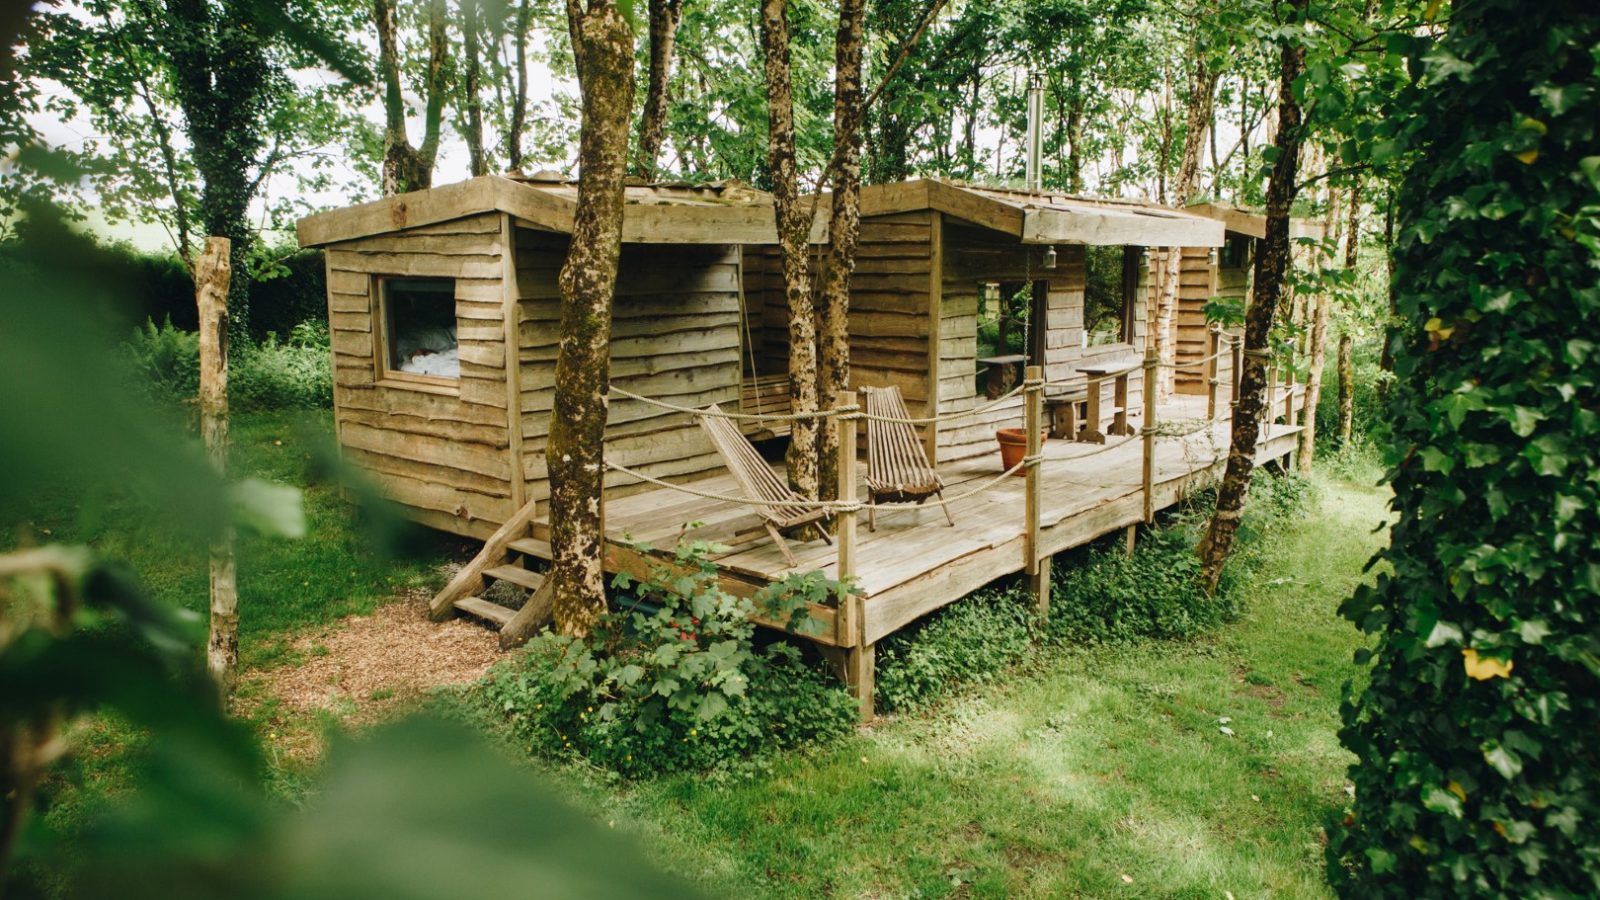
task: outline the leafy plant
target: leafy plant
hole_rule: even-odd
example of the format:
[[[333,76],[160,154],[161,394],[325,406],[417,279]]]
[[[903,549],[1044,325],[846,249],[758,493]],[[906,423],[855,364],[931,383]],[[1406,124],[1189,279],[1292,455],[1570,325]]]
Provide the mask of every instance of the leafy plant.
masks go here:
[[[772,750],[800,746],[845,734],[855,725],[856,703],[813,666],[804,665],[797,649],[782,641],[758,648],[752,616],[755,604],[721,591],[706,541],[685,541],[676,548],[671,564],[658,565],[644,581],[618,575],[612,586],[625,593],[588,639],[546,633],[534,639],[517,659],[496,671],[489,680],[486,694],[533,750],[553,755],[577,754],[600,766],[630,776],[723,766]]]
[[[269,332],[261,343],[233,349],[229,362],[229,402],[235,410],[330,408],[332,401],[332,376],[326,324],[314,319],[294,326],[286,342]],[[159,327],[149,320],[124,343],[121,350],[135,376],[134,387],[150,399],[179,404],[194,397],[198,389],[198,339],[195,333],[175,328],[169,319]]]
[[[988,681],[1000,675],[1007,666],[1023,658],[1031,649],[1035,630],[1031,604],[1019,587],[984,589],[925,618],[915,626],[897,632],[879,643],[876,676],[876,700],[887,710],[915,709],[943,698],[961,686]]]
[[[1393,569],[1345,603],[1344,614],[1376,637],[1367,689],[1347,694],[1341,740],[1359,759],[1350,771],[1355,799],[1330,832],[1328,859],[1332,881],[1346,897],[1575,897],[1600,895],[1600,746],[1594,739],[1600,708],[1600,361],[1600,272],[1593,243],[1600,189],[1595,102],[1600,93],[1600,17],[1591,6],[1466,0],[1453,4],[1447,33],[1436,42],[1405,47],[1420,78],[1385,121],[1395,147],[1427,161],[1410,171],[1399,193],[1395,280],[1400,324],[1390,338],[1397,376],[1384,415],[1393,433],[1386,449],[1397,517],[1383,558]]]

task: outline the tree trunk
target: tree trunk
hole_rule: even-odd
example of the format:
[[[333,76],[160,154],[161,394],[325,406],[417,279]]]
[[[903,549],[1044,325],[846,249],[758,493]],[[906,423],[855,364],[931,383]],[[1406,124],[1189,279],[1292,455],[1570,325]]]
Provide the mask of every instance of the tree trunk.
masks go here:
[[[418,147],[411,146],[406,127],[406,107],[401,86],[396,14],[396,0],[374,0],[374,14],[379,40],[379,66],[385,86],[385,148],[381,179],[381,193],[386,196],[429,188],[439,145],[444,98],[444,62],[448,49],[446,37],[444,0],[429,0],[429,57],[425,87],[424,139]]]
[[[768,155],[789,316],[789,370],[792,410],[796,414],[813,413],[818,409],[815,318],[811,300],[808,239],[810,228],[809,205],[799,203],[790,58],[790,34],[786,18],[787,0],[762,0],[760,28],[769,110]],[[788,479],[792,487],[806,497],[818,496],[817,423],[812,419],[797,419],[791,425],[791,440],[786,458]]]
[[[1185,115],[1186,129],[1180,166],[1172,186],[1172,202],[1181,207],[1196,187],[1202,154],[1212,122],[1214,98],[1219,71],[1211,67],[1204,54],[1196,50],[1194,66],[1190,73],[1190,92]],[[1158,400],[1169,397],[1174,390],[1175,372],[1170,366],[1176,362],[1176,341],[1175,324],[1183,253],[1181,248],[1167,248],[1165,277],[1158,295],[1153,325],[1160,368],[1156,387]]]
[[[1300,149],[1303,138],[1302,111],[1291,87],[1305,69],[1305,46],[1292,38],[1286,39],[1280,51],[1280,86],[1276,143],[1279,154],[1272,168],[1266,196],[1266,232],[1255,266],[1255,296],[1246,316],[1240,392],[1232,421],[1229,456],[1217,500],[1216,511],[1197,550],[1202,564],[1201,583],[1205,590],[1214,594],[1235,538],[1255,463],[1255,454],[1262,418],[1269,340],[1290,262],[1290,212],[1297,190],[1296,182]],[[1297,21],[1303,13],[1308,0],[1288,0]]]
[[[1301,417],[1302,431],[1299,436],[1298,471],[1308,476],[1313,470],[1316,445],[1317,415],[1324,378],[1327,337],[1335,291],[1325,285],[1307,300],[1311,308],[1311,326],[1309,338],[1307,383],[1302,398]],[[1325,233],[1333,236],[1333,246],[1337,248],[1339,237],[1340,196],[1330,183],[1328,188],[1329,206],[1326,220]]]
[[[523,159],[522,145],[526,122],[528,97],[527,44],[532,18],[530,0],[521,0],[517,9],[513,40],[515,51],[514,91],[510,119],[506,141],[507,162],[509,170],[520,171]]]
[[[480,98],[481,82],[481,32],[479,0],[461,0],[463,47],[465,56],[463,93],[465,102],[467,123],[464,137],[468,147],[470,174],[475,177],[488,174],[488,165],[484,148],[484,132],[482,103]]]
[[[650,53],[647,92],[639,128],[639,138],[635,172],[646,178],[654,178],[661,147],[663,143],[670,96],[669,92],[672,61],[677,30],[682,18],[682,0],[649,0],[649,23]]]
[[[198,401],[202,437],[211,462],[221,476],[226,476],[229,440],[227,299],[231,272],[230,240],[220,237],[209,237],[194,270],[199,331],[199,388]],[[207,665],[226,707],[234,689],[238,654],[238,617],[236,579],[232,525],[224,522],[210,545],[209,562],[210,614]]]
[[[1338,383],[1338,433],[1341,446],[1349,446],[1353,437],[1353,396],[1354,386],[1353,363],[1353,340],[1347,329],[1340,337],[1337,353]]]
[[[551,485],[550,508],[554,623],[560,634],[586,636],[605,609],[603,567],[602,498],[611,316],[620,251],[624,206],[624,181],[633,93],[633,34],[626,15],[610,0],[567,0],[567,13],[581,96],[578,200],[569,250],[561,274],[561,339],[556,363],[554,399],[546,452]]]
[[[834,119],[837,164],[832,181],[829,242],[823,262],[817,301],[817,321],[819,352],[819,406],[830,410],[844,403],[849,392],[850,369],[848,324],[849,286],[855,265],[860,221],[861,148],[864,95],[863,74],[865,0],[841,0],[836,38],[836,67]],[[818,488],[823,499],[835,499],[838,486],[838,421],[830,418],[821,423],[818,440]]]

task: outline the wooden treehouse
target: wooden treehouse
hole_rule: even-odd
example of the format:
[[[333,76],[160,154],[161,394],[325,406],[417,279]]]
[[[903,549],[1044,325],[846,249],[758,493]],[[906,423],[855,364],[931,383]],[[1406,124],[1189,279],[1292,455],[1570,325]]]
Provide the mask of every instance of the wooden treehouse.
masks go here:
[[[978,188],[926,180],[863,189],[861,251],[851,288],[852,387],[896,390],[874,395],[875,432],[852,406],[826,412],[851,422],[839,453],[841,507],[828,508],[830,541],[783,538],[784,522],[818,519],[819,508],[766,495],[784,489],[781,472],[748,442],[788,432],[787,336],[770,196],[737,185],[629,187],[613,332],[604,519],[607,570],[646,574],[695,521],[695,537],[729,545],[716,559],[724,589],[746,597],[798,570],[854,581],[857,594],[810,610],[821,632],[806,635],[836,662],[870,713],[874,644],[903,626],[1006,574],[1025,572],[1045,613],[1051,555],[1143,521],[1214,480],[1225,464],[1235,342],[1215,331],[1192,363],[1204,390],[1161,398],[1143,389],[1155,367],[1147,324],[1153,261],[1166,248],[1220,248],[1226,227],[1215,218],[1141,203]],[[367,470],[419,523],[487,541],[482,551],[433,602],[434,615],[463,611],[502,625],[548,615],[547,593],[532,561],[549,558],[545,453],[557,337],[558,273],[569,239],[576,194],[573,184],[487,176],[303,219],[301,244],[325,248],[333,339],[336,435],[347,459]],[[911,504],[872,475],[890,456],[935,480],[940,491]],[[1299,428],[1285,403],[1283,421],[1265,426],[1260,460],[1291,453]],[[996,429],[1019,427],[1027,438],[1026,453],[1008,471],[996,453]],[[496,580],[533,591],[519,614],[484,597]],[[902,436],[890,454],[867,447],[885,433]],[[702,411],[714,406],[735,418],[712,420]],[[862,511],[876,520],[870,530],[855,527]]]

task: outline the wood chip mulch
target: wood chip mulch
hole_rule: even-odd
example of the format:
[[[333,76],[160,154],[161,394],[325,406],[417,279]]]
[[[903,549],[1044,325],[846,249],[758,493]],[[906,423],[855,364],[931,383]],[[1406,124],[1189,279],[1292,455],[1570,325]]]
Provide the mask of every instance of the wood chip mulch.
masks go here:
[[[497,633],[471,621],[456,618],[439,624],[428,621],[424,603],[399,602],[380,607],[368,616],[350,616],[329,627],[297,638],[292,645],[302,656],[295,662],[247,675],[254,696],[279,700],[282,714],[273,715],[274,739],[280,732],[302,731],[294,725],[318,710],[329,712],[347,729],[372,725],[419,701],[436,687],[470,683],[482,677],[500,656]],[[315,754],[320,740],[295,739],[283,733],[290,755]]]

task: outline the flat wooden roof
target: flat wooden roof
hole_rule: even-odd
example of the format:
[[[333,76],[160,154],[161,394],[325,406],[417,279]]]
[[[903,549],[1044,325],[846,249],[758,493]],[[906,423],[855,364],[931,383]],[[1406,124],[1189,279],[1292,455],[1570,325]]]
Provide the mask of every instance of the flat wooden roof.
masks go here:
[[[906,182],[862,187],[862,216],[867,217],[929,208],[976,225],[1015,236],[1025,244],[1079,244],[1099,246],[1137,246],[1170,247],[1221,246],[1224,242],[1224,227],[1214,219],[1142,201],[1087,197],[1047,191],[1028,191],[963,185],[939,179],[922,179]]]
[[[1185,209],[1192,213],[1210,218],[1223,223],[1226,231],[1260,239],[1266,236],[1266,218],[1264,214],[1226,204],[1212,203],[1189,204]],[[1325,229],[1321,223],[1300,218],[1290,218],[1290,238],[1323,238]]]
[[[490,212],[512,215],[518,225],[561,233],[571,233],[576,206],[577,184],[564,181],[537,181],[498,175],[489,175],[308,216],[296,222],[300,247],[313,247],[378,235]],[[772,195],[732,181],[705,185],[669,184],[627,186],[622,240],[626,243],[659,244],[777,244]]]

